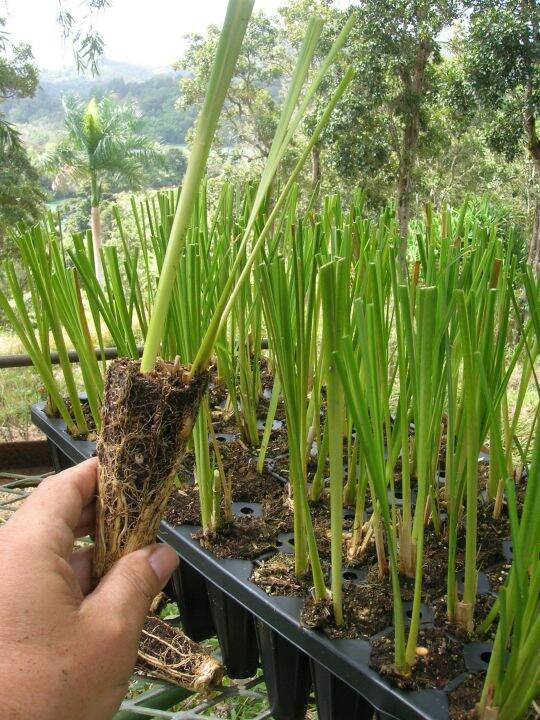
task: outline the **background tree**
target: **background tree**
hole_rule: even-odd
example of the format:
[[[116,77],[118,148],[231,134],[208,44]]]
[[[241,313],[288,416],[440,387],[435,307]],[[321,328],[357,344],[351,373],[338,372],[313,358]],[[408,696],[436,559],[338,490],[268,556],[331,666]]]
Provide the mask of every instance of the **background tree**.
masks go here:
[[[432,127],[430,113],[439,89],[436,82],[436,68],[441,59],[440,35],[442,30],[453,22],[458,12],[458,3],[444,0],[440,2],[368,0],[360,6],[358,29],[352,48],[353,56],[359,66],[357,73],[357,91],[350,94],[351,106],[344,121],[351,123],[351,132],[356,127],[359,132],[359,145],[369,148],[369,162],[385,168],[395,188],[396,214],[402,239],[401,258],[405,262],[406,243],[414,184],[414,174],[419,152],[427,150],[432,140]],[[340,154],[345,160],[345,170],[352,158],[346,158],[346,149],[342,146]],[[375,138],[375,142],[369,142],[370,137]]]
[[[540,4],[535,0],[473,0],[470,4],[472,10],[466,44],[465,73],[475,99],[483,115],[487,140],[490,146],[504,155],[507,161],[517,158],[525,145],[535,171],[536,179],[535,221],[529,247],[529,262],[538,265],[540,261],[540,138],[537,126],[540,103]]]
[[[231,157],[231,150],[236,159],[256,160],[266,157],[273,137],[277,120],[277,100],[282,85],[284,73],[290,62],[275,19],[267,17],[263,12],[254,13],[250,21],[221,117],[219,130],[216,141],[222,153]],[[187,36],[188,46],[184,56],[175,67],[188,73],[180,79],[181,96],[178,105],[184,109],[200,105],[204,97],[219,36],[219,29],[215,26],[210,26],[205,36],[193,34]]]
[[[112,0],[79,0],[75,2],[68,0],[58,0],[59,8],[57,20],[62,32],[64,39],[69,40],[72,46],[74,60],[79,73],[88,71],[93,75],[98,75],[98,63],[104,52],[104,41],[96,25],[96,17],[101,11],[110,6]]]
[[[38,175],[31,163],[18,132],[12,124],[7,121],[3,113],[0,113],[0,251],[5,251],[4,240],[7,227],[21,220],[35,220],[42,204],[43,196],[39,188]],[[38,75],[29,46],[24,44],[12,44],[5,30],[5,20],[0,17],[0,103],[17,98],[33,97],[37,87]]]
[[[162,161],[161,146],[142,132],[140,116],[131,104],[120,105],[107,96],[97,102],[94,98],[86,105],[73,98],[64,101],[66,135],[48,159],[48,164],[57,169],[56,183],[60,184],[69,181],[82,182],[90,195],[91,205],[91,224],[96,274],[101,282],[102,274],[100,251],[102,239],[100,208],[103,183],[110,179],[130,189],[140,189],[150,166],[158,166]]]
[[[454,0],[431,2],[424,0],[365,0],[344,10],[338,10],[330,1],[318,0],[317,9],[327,20],[321,44],[321,52],[325,51],[347,16],[354,10],[359,18],[349,37],[343,59],[343,63],[352,63],[356,70],[353,86],[335,114],[325,136],[327,164],[334,167],[335,175],[365,186],[373,201],[378,204],[391,193],[395,193],[396,213],[402,238],[401,256],[404,262],[413,191],[415,187],[415,170],[419,155],[426,155],[437,141],[435,125],[430,120],[440,91],[438,67],[442,61],[441,32],[452,24],[459,15],[460,3]],[[294,0],[280,11],[285,23],[284,35],[297,40],[309,3],[304,0]],[[337,81],[339,67],[334,77],[327,80],[326,87],[329,92]]]

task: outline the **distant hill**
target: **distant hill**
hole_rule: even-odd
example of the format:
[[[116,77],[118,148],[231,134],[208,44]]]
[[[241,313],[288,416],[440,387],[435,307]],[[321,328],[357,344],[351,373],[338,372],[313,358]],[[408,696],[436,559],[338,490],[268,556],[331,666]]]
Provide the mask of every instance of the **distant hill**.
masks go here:
[[[97,78],[93,77],[89,74],[79,75],[74,67],[58,70],[50,70],[44,69],[40,70],[40,78],[42,82],[50,83],[69,86],[73,83],[77,83],[86,82],[92,85],[97,80],[102,82],[106,82],[115,78],[122,78],[127,81],[139,82],[147,80],[156,75],[174,75],[175,71],[170,67],[157,67],[147,66],[118,61],[105,58],[100,61],[99,66],[100,73]]]
[[[73,70],[41,71],[38,91],[33,98],[6,101],[2,105],[2,111],[9,121],[21,127],[24,137],[35,151],[39,152],[41,146],[51,142],[61,131],[62,115],[62,96],[75,95],[84,100],[89,99],[92,95],[101,96],[112,92],[120,101],[130,101],[136,104],[147,123],[148,132],[168,144],[180,145],[184,143],[186,134],[194,119],[194,111],[179,111],[175,105],[179,95],[178,80],[181,74],[169,68],[154,68],[104,59],[100,65],[100,75],[96,77],[79,76]]]

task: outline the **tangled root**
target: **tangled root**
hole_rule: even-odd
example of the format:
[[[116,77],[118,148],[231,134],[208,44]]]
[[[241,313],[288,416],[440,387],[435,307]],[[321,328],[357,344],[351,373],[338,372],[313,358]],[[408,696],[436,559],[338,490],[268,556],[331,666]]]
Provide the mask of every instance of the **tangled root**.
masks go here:
[[[178,685],[192,691],[200,691],[212,685],[219,684],[224,674],[223,668],[218,661],[204,651],[201,646],[187,638],[181,630],[166,623],[156,616],[148,615],[142,633],[138,654],[137,670],[143,675]]]
[[[154,370],[144,374],[140,372],[140,361],[122,358],[111,363],[107,373],[102,414],[102,429],[96,446],[100,463],[98,489],[94,560],[94,577],[99,578],[121,557],[154,541],[159,524],[173,487],[173,478],[177,471],[198,412],[199,405],[208,383],[208,373],[201,373],[192,378],[187,375],[187,369],[158,360]]]

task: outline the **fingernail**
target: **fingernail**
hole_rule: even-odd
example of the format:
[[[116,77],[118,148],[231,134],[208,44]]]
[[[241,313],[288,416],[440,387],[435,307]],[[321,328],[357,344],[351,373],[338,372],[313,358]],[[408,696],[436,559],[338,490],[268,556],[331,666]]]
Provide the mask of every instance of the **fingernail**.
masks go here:
[[[172,574],[179,564],[179,557],[171,548],[163,544],[158,544],[149,557],[149,563],[162,585],[165,585],[170,578]]]

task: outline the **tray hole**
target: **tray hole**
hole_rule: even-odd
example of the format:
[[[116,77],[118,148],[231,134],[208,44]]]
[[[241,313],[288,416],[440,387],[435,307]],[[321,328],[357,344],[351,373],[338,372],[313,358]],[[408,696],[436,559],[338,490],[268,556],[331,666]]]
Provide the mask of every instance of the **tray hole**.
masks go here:
[[[221,442],[227,442],[228,438],[229,440],[228,436],[220,434],[216,435],[216,440],[220,441]]]
[[[411,608],[406,611],[406,616],[409,618],[413,617],[412,616],[412,608]]]
[[[347,520],[354,520],[355,514],[351,511],[345,511],[343,517]]]
[[[283,546],[283,542],[279,540],[278,539],[275,543],[276,548],[277,547],[281,547]]]
[[[491,657],[492,653],[491,650],[484,650],[480,655],[480,659],[487,664],[489,664]]]
[[[348,571],[343,572],[343,579],[351,581],[359,579],[358,578],[358,574],[350,570]]]
[[[247,507],[242,507],[240,510],[241,513],[245,515],[249,515],[254,513],[253,508]]]
[[[294,538],[295,537],[292,537],[287,540],[288,544],[292,545],[293,547],[295,543]]]

